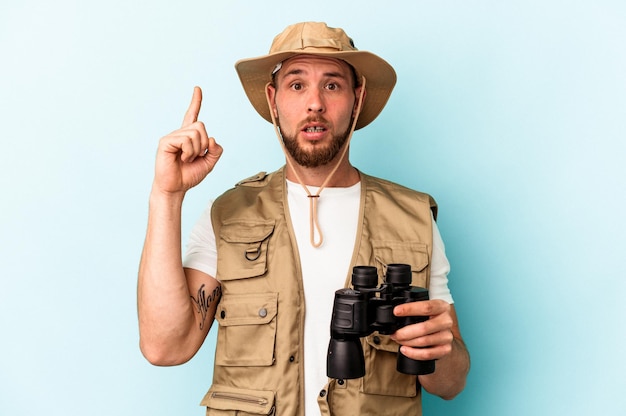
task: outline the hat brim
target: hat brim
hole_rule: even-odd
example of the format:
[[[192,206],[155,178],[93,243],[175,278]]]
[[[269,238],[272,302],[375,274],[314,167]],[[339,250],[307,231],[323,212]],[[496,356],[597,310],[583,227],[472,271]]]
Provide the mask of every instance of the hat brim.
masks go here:
[[[366,97],[362,107],[360,115],[356,125],[356,129],[363,128],[372,122],[380,113],[386,104],[396,83],[396,73],[389,63],[372,53],[365,51],[299,51],[284,51],[259,57],[239,60],[235,65],[238,75],[249,100],[258,113],[266,120],[271,123],[272,121],[265,93],[265,85],[272,80],[271,72],[275,65],[297,55],[314,55],[342,59],[351,65],[356,71],[358,77],[364,76],[366,80]]]

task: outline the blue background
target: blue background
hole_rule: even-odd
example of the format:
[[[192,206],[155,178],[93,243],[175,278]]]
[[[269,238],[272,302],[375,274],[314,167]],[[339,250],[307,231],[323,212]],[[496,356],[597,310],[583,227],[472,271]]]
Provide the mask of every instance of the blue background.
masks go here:
[[[352,161],[363,170],[433,194],[440,205],[439,223],[453,268],[450,277],[463,334],[473,357],[467,389],[452,403],[426,396],[426,415],[625,415],[625,275],[624,163],[626,131],[626,4],[622,1],[351,1],[347,2],[169,1],[3,0],[0,6],[0,334],[0,415],[203,415],[198,403],[210,383],[214,344],[213,335],[191,362],[175,368],[152,368],[139,353],[136,316],[136,272],[144,235],[157,139],[178,127],[196,84],[205,90],[201,118],[226,150],[217,170],[186,197],[183,226],[184,239],[209,200],[245,176],[279,167],[284,162],[272,130],[249,105],[232,66],[237,59],[265,54],[273,37],[287,25],[301,20],[320,20],[346,29],[360,48],[380,54],[396,68],[400,80],[382,116],[353,138]]]

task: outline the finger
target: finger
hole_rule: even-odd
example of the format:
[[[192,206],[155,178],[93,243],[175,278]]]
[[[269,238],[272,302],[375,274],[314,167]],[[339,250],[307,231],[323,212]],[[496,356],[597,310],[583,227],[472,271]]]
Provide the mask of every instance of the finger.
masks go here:
[[[204,157],[210,152],[211,144],[215,143],[215,139],[213,137],[209,137],[207,132],[204,130],[201,138],[200,145],[200,149],[199,156]]]
[[[192,162],[198,155],[199,150],[198,139],[190,136],[183,136],[180,143],[181,155],[181,161],[186,162]]]
[[[205,151],[209,146],[209,139],[204,124],[201,122],[196,122],[186,128],[176,132],[176,137],[185,139],[185,142],[181,141],[180,143],[180,147],[183,153],[183,161],[193,161],[196,157],[205,155]],[[183,147],[183,142],[187,145]]]
[[[207,173],[211,172],[219,160],[223,152],[222,146],[217,143],[213,137],[209,137],[209,141],[207,146],[205,150],[199,155],[198,160],[203,160]]]
[[[194,90],[191,102],[184,117],[182,127],[189,126],[197,121],[201,106],[202,98],[202,91],[200,87],[196,86]]]
[[[223,152],[223,149],[221,145],[219,145],[213,137],[208,137],[208,141],[206,149],[205,149],[203,157],[213,160],[214,165],[221,156]]]
[[[198,130],[192,129],[187,130],[181,130],[173,133],[167,136],[162,139],[159,148],[164,152],[180,156],[181,161],[186,162],[192,161],[199,155],[203,153],[201,141],[202,141],[201,134]]]
[[[447,302],[440,300],[431,300],[429,301],[423,301],[411,302],[398,305],[394,308],[394,314],[397,316],[432,316],[444,313],[451,308]]]
[[[410,340],[435,334],[445,333],[449,333],[451,334],[452,320],[448,317],[444,315],[440,315],[419,323],[408,325],[399,329],[391,335],[392,340],[403,343]]]
[[[443,358],[451,352],[452,348],[450,344],[445,344],[443,345],[434,345],[436,346],[418,348],[406,346],[401,346],[400,351],[405,356],[414,360],[418,360],[422,361],[429,360],[437,360]]]
[[[408,346],[417,347],[433,347],[431,346],[450,344],[454,338],[450,330],[444,330],[433,333],[431,333],[418,336],[412,336],[405,338],[401,339],[398,337],[392,337],[393,340],[400,344]]]
[[[196,122],[193,126],[190,136],[190,141],[191,147],[189,153],[188,161],[193,161],[197,156],[201,156],[204,151],[204,142],[206,142],[207,136],[204,126],[201,122]]]

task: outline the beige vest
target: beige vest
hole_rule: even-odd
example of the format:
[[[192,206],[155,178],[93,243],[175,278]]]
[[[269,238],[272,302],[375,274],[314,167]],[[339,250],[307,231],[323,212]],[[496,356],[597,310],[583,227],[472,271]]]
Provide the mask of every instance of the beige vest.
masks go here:
[[[207,415],[304,415],[304,354],[303,347],[305,307],[300,260],[287,204],[284,168],[269,175],[262,173],[240,183],[217,199],[212,207],[212,220],[217,242],[218,255],[217,276],[222,285],[222,297],[215,316],[219,323],[213,380],[213,384],[200,404],[207,406]],[[353,265],[373,265],[379,268],[379,277],[386,263],[404,263],[413,265],[413,285],[428,287],[432,249],[431,209],[436,214],[436,205],[430,196],[361,173],[362,188],[357,239],[345,284],[349,285],[350,273]],[[353,380],[331,380],[322,392],[306,391],[316,395],[323,415],[421,415],[421,390],[416,377],[396,372],[397,344],[385,336],[375,333],[362,340],[366,362],[366,377]],[[325,349],[328,339],[320,340]]]

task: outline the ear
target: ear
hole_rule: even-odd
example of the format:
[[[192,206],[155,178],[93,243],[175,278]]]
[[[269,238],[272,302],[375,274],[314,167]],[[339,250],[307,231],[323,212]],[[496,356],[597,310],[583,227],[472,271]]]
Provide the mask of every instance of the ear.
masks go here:
[[[276,99],[276,89],[272,84],[268,83],[266,87],[267,95],[269,99],[270,107],[270,109],[273,113],[275,118],[278,118],[278,116],[275,97]]]
[[[366,99],[367,91],[367,89],[363,90],[364,87],[362,85],[356,88],[355,89],[355,103],[353,108],[353,112],[352,116],[354,117],[356,116],[356,112],[359,104],[359,100],[361,96],[361,92],[363,94],[362,97],[363,103],[361,106],[361,112],[364,103]]]

